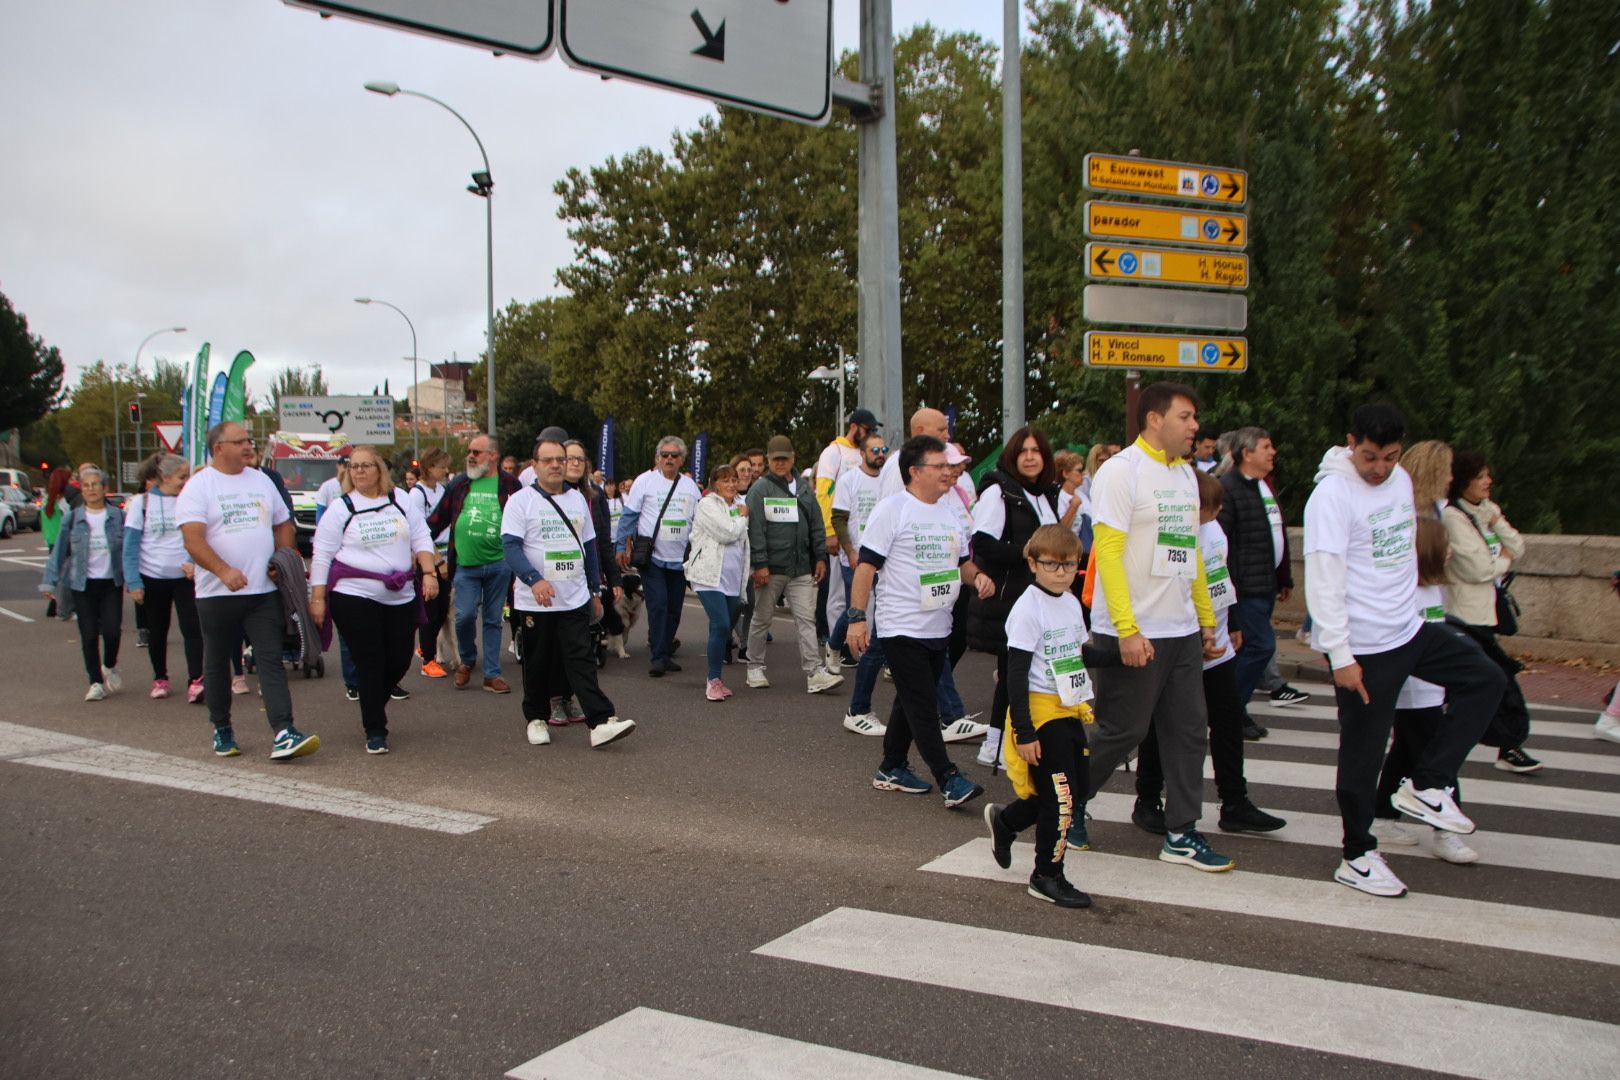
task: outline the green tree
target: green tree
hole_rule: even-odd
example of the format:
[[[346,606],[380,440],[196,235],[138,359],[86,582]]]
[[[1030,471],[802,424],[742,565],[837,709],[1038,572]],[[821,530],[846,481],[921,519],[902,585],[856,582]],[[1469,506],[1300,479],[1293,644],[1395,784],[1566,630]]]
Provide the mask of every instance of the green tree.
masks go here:
[[[513,303],[496,318],[497,417],[502,445],[521,459],[528,457],[535,437],[546,426],[558,425],[589,446],[594,441],[599,421],[588,405],[558,391],[554,384],[550,353],[554,325],[573,306],[572,298],[543,299],[530,304]]]
[[[55,346],[46,346],[41,338],[29,332],[26,317],[16,311],[4,293],[0,293],[0,385],[6,388],[0,396],[0,431],[23,427],[42,418],[60,402],[64,371],[59,351]]]
[[[272,381],[268,396],[269,412],[279,414],[282,397],[329,396],[329,390],[323,370],[316,364],[307,368],[289,367],[280,370]]]

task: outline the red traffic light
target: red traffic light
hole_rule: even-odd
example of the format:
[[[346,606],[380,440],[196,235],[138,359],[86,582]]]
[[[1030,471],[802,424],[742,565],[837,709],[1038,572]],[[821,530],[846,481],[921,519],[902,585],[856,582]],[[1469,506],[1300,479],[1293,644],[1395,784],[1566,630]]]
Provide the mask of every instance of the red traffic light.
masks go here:
[[[130,423],[137,425],[141,423],[141,408],[139,400],[129,402],[128,407],[129,411]]]

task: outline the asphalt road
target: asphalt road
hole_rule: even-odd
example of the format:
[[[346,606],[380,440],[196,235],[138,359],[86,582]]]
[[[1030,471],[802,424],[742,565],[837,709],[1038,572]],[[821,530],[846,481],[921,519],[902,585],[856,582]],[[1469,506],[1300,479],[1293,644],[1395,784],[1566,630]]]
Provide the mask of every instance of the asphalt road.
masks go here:
[[[839,727],[846,696],[805,694],[788,623],[777,621],[769,691],[749,691],[731,668],[732,702],[703,701],[702,612],[686,609],[682,673],[650,680],[639,628],[630,661],[609,661],[603,686],[638,731],[605,751],[589,751],[583,726],[559,731],[550,747],[528,746],[516,700],[409,676],[413,699],[390,707],[393,754],[368,758],[357,716],[336,678],[292,682],[299,727],[322,736],[321,752],[292,764],[274,765],[256,697],[237,698],[241,759],[214,759],[202,708],[144,697],[150,669],[126,618],[123,693],[87,705],[74,625],[42,619],[36,533],[0,543],[0,867],[0,1075],[8,1077],[497,1077],[541,1056],[522,1076],[899,1075],[903,1063],[970,1077],[1382,1077],[1428,1071],[1483,1075],[1611,1075],[1620,1057],[1620,847],[1620,747],[1583,738],[1591,713],[1538,708],[1534,749],[1574,755],[1537,778],[1516,778],[1472,762],[1462,774],[1488,863],[1462,868],[1417,855],[1389,858],[1414,895],[1380,902],[1331,884],[1337,853],[1328,845],[1209,833],[1240,869],[1210,878],[1153,860],[1158,842],[1097,804],[1092,851],[1072,854],[1068,876],[1097,895],[1090,912],[1039,905],[989,863],[979,811],[871,789],[879,745]],[[1280,740],[1249,745],[1256,802],[1305,825],[1335,811],[1330,789],[1289,781],[1293,765],[1332,766],[1332,719],[1298,710],[1266,716]],[[409,810],[371,811],[364,795],[454,813],[464,832],[401,824]],[[992,665],[970,653],[957,672],[969,709],[989,706]],[[1011,790],[958,745],[953,756],[1001,802]],[[683,1037],[637,1035],[635,1020],[666,1018]],[[1496,1038],[1520,1043],[1524,1057],[1480,1051]]]

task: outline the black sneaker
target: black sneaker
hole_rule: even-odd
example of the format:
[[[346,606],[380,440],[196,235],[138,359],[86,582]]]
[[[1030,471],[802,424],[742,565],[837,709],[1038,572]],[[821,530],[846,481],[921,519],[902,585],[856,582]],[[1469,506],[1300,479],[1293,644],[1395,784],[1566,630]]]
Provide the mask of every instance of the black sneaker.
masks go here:
[[[389,695],[392,700],[399,701],[407,700],[411,696],[409,692],[400,685],[396,684],[392,688]]]
[[[1247,799],[1223,804],[1219,816],[1219,827],[1222,831],[1260,833],[1275,831],[1287,825],[1285,820],[1262,811]]]
[[[667,669],[665,661],[655,659],[650,662],[648,671],[649,677],[657,678],[663,676]]]
[[[345,698],[351,702],[358,702],[359,698],[359,693],[356,687],[345,686]]]
[[[1270,692],[1269,698],[1270,702],[1273,706],[1283,707],[1302,703],[1308,700],[1311,695],[1285,684]]]
[[[1027,890],[1030,896],[1066,908],[1089,908],[1092,903],[1091,897],[1073,886],[1061,873],[1050,878],[1032,874]]]
[[[663,670],[667,672],[679,672],[683,670],[681,666],[672,659],[663,661]]]
[[[984,815],[992,841],[992,854],[998,866],[1004,869],[1011,868],[1011,849],[1016,835],[1002,823],[1000,817],[1001,805],[991,803],[986,805]]]
[[[143,628],[137,629],[137,641],[136,643],[138,648],[149,648],[149,631]]]
[[[1165,835],[1167,831],[1163,806],[1159,800],[1148,800],[1137,798],[1130,819],[1141,829],[1155,835]]]
[[[1257,741],[1266,737],[1269,733],[1268,729],[1258,724],[1250,716],[1245,715],[1242,731],[1243,737],[1246,741]]]
[[[1494,765],[1496,769],[1519,774],[1525,774],[1537,772],[1544,768],[1544,764],[1526,753],[1520,748],[1511,748],[1499,750],[1499,755]]]

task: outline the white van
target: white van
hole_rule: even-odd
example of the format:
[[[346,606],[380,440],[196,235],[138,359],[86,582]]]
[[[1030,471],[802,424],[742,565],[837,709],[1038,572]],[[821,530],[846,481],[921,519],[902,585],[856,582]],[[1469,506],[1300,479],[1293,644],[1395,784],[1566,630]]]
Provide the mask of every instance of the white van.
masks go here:
[[[20,489],[31,498],[34,493],[34,487],[30,474],[26,470],[14,468],[0,468],[0,487],[13,486]]]

